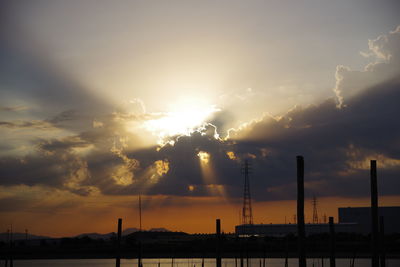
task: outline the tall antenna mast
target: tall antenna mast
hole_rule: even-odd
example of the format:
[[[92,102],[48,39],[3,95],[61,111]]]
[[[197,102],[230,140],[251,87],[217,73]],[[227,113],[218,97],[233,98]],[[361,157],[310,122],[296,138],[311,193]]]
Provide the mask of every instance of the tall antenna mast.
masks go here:
[[[141,194],[139,194],[139,231],[142,231],[142,218],[141,203]]]
[[[251,201],[250,189],[249,178],[249,174],[250,170],[248,160],[245,160],[243,169],[242,170],[244,174],[244,195],[243,199],[242,220],[242,224],[245,225],[252,225],[253,223],[253,219]]]
[[[315,195],[314,194],[312,202],[313,206],[313,214],[312,223],[314,224],[318,224],[318,220],[317,205],[317,199]]]

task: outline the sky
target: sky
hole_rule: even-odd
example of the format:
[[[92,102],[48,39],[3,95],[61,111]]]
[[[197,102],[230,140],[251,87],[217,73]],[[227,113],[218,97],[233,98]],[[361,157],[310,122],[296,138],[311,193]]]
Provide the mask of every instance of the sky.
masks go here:
[[[400,114],[400,4],[396,1],[182,1],[117,1],[89,0],[81,1],[1,1],[0,21],[0,233],[13,226],[14,230],[53,236],[75,235],[84,232],[114,232],[117,218],[124,218],[124,227],[138,227],[138,196],[142,195],[143,227],[147,229],[160,227],[193,233],[214,231],[215,218],[221,218],[224,232],[232,232],[240,220],[244,181],[241,171],[244,159],[251,163],[250,185],[255,223],[276,223],[293,222],[296,194],[296,155],[303,155],[305,159],[306,221],[312,218],[311,198],[317,196],[319,216],[337,216],[337,207],[369,206],[369,161],[375,159],[378,163],[380,205],[400,205],[400,126],[398,118]]]

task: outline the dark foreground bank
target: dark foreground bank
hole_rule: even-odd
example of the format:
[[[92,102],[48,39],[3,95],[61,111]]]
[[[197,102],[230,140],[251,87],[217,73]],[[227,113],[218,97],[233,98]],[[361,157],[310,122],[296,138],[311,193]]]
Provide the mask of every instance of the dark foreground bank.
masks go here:
[[[121,258],[136,258],[140,256],[144,258],[215,258],[218,246],[222,258],[297,258],[297,238],[293,234],[285,237],[240,237],[228,234],[222,235],[218,245],[217,240],[214,235],[191,235],[183,233],[177,233],[173,235],[166,235],[161,233],[148,235],[137,233],[123,238],[120,249]],[[87,236],[77,238],[44,239],[32,241],[26,240],[15,241],[11,244],[4,242],[0,243],[0,257],[3,259],[11,257],[15,259],[85,259],[114,258],[116,255],[117,241],[115,237],[108,240],[94,239]],[[366,236],[355,234],[340,234],[336,235],[336,258],[368,258],[371,254],[370,236]],[[329,237],[326,233],[307,237],[305,246],[307,258],[329,258]],[[387,258],[400,258],[400,234],[384,236],[383,247]]]

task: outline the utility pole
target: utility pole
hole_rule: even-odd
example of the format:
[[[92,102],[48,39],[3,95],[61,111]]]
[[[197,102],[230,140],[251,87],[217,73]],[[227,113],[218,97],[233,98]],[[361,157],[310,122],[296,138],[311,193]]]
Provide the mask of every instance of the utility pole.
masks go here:
[[[141,194],[139,194],[139,203],[138,201],[139,209],[139,230],[141,233],[142,229],[142,218],[141,203]]]
[[[304,158],[301,156],[297,156],[297,212],[298,244],[298,267],[306,267],[305,243],[305,233],[304,210]]]
[[[221,224],[220,219],[216,219],[216,241],[217,245],[216,250],[216,267],[220,267],[222,266],[221,255]]]
[[[121,249],[121,242],[122,224],[122,219],[120,218],[118,219],[117,238],[117,244],[116,267],[120,267]]]
[[[330,242],[330,267],[334,267],[336,266],[335,251],[336,246],[335,241],[335,236],[334,223],[334,219],[333,217],[329,217],[329,224]]]
[[[378,200],[377,177],[377,169],[376,160],[371,160],[370,164],[371,164],[370,174],[371,182],[370,180],[371,186],[371,240],[372,250],[371,267],[379,267],[379,238],[378,231],[379,227],[378,208]]]

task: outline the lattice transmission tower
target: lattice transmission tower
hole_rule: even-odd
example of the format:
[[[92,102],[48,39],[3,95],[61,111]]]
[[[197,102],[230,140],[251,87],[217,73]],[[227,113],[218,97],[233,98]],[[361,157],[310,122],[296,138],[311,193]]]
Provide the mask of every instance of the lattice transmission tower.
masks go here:
[[[248,160],[245,160],[244,165],[242,169],[242,173],[244,174],[244,194],[243,199],[242,220],[242,224],[245,225],[252,225],[253,223],[253,218],[251,202],[250,187],[249,179],[250,167]]]
[[[319,220],[318,221],[317,205],[317,199],[315,195],[314,194],[312,202],[313,208],[313,214],[312,223],[314,224],[318,224]]]

